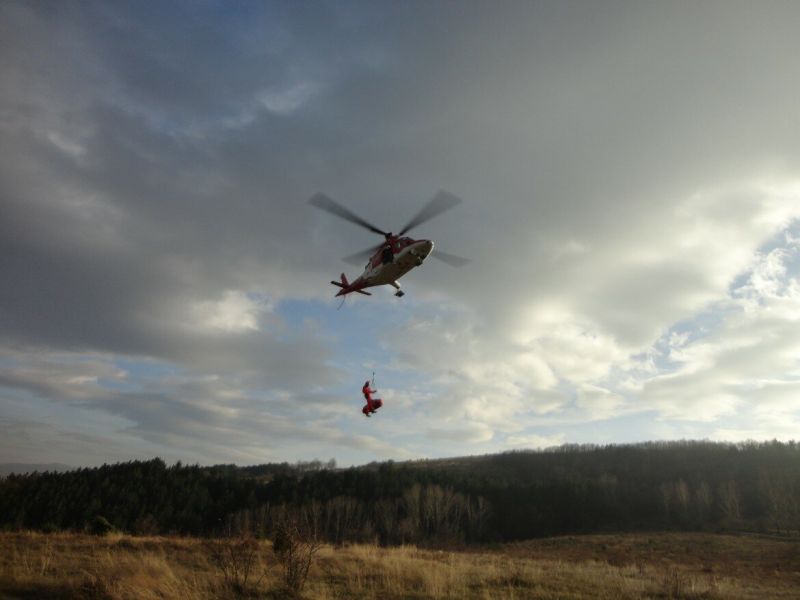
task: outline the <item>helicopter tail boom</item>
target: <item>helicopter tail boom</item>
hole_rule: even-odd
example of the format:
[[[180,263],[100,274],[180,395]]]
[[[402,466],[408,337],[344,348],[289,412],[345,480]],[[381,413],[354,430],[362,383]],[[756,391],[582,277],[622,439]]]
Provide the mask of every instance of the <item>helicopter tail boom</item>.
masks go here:
[[[343,272],[341,275],[341,281],[331,281],[330,283],[342,289],[336,294],[337,297],[340,296],[355,292],[360,294],[365,295],[371,296],[372,294],[361,289],[353,289],[347,279]],[[357,285],[358,281],[355,282]]]

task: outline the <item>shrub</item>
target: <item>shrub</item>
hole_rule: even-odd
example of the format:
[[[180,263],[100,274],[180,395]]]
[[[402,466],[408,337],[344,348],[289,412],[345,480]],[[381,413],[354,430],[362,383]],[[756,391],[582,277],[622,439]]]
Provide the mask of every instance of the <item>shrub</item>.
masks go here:
[[[60,530],[52,521],[48,521],[42,525],[41,530],[42,533],[49,534],[55,533]]]
[[[106,535],[114,531],[113,525],[104,517],[100,515],[96,515],[91,522],[89,528],[90,533],[94,535]]]
[[[245,590],[258,558],[259,545],[257,541],[251,537],[225,539],[208,542],[211,560],[223,574],[226,583],[241,592]]]
[[[273,540],[273,549],[283,567],[283,579],[287,589],[291,594],[296,595],[301,591],[306,581],[314,556],[321,547],[321,542],[311,529],[301,526],[294,520],[287,519],[278,527]]]

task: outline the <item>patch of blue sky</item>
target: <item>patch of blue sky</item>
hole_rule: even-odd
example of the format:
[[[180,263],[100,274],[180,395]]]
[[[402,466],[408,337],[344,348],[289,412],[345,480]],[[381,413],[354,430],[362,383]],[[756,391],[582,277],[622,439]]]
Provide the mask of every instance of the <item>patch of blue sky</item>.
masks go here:
[[[698,342],[718,329],[732,313],[737,312],[740,308],[725,303],[721,304],[715,304],[689,318],[678,321],[669,328],[653,346],[656,351],[653,355],[656,367],[668,369],[675,364],[670,359],[670,352],[673,348],[687,345]]]
[[[413,317],[429,318],[440,309],[408,298],[399,299],[394,297],[391,289],[375,288],[371,298],[350,297],[340,309],[341,299],[332,298],[326,301],[284,300],[276,307],[276,311],[290,329],[296,330],[305,326],[309,320],[314,322],[316,330],[327,339],[333,351],[332,366],[342,374],[341,383],[326,387],[323,393],[336,406],[329,419],[341,430],[379,439],[403,449],[394,458],[401,459],[408,458],[407,452],[421,456],[434,452],[429,439],[421,432],[411,433],[404,427],[402,434],[393,435],[392,428],[397,419],[409,418],[416,408],[406,400],[433,391],[427,375],[398,365],[390,334],[402,327]],[[364,401],[360,392],[365,380],[370,380],[378,391],[377,396],[385,400],[384,409],[370,419],[364,418],[360,411]],[[390,456],[373,456],[369,451],[356,451],[339,448],[336,459],[342,464],[358,464]],[[443,446],[440,455],[446,455],[449,451]],[[281,407],[275,406],[273,410],[282,411]]]
[[[752,270],[747,270],[740,273],[733,279],[728,287],[728,291],[731,296],[734,297],[748,284],[752,275]]]
[[[786,270],[786,278],[797,278],[800,274],[800,219],[795,219],[784,228],[773,235],[757,249],[758,256],[766,256],[775,250],[781,249],[785,252],[782,257],[784,266]],[[752,269],[748,269],[737,275],[730,284],[728,289],[731,296],[736,298],[748,284],[753,273]]]
[[[277,312],[292,329],[301,329],[308,320],[314,320],[320,332],[330,339],[337,367],[353,374],[353,383],[344,385],[358,385],[359,389],[365,379],[372,376],[372,372],[380,373],[382,385],[394,386],[407,381],[408,375],[391,366],[393,357],[392,346],[381,342],[386,331],[402,326],[412,314],[416,308],[393,297],[385,290],[377,287],[374,298],[349,298],[339,310],[340,299],[327,301],[285,300],[278,305]],[[382,293],[388,297],[382,298]]]
[[[782,229],[775,234],[763,244],[759,248],[759,252],[766,253],[778,247],[793,245],[797,246],[800,236],[800,219],[794,219]]]
[[[800,274],[800,220],[795,220],[783,233],[783,247],[787,250],[784,259],[784,263],[787,278],[797,278]]]

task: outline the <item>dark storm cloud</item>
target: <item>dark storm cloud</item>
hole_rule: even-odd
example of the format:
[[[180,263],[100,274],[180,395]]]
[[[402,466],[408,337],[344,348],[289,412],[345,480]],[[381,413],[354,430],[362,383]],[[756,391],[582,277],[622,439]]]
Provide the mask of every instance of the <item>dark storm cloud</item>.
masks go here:
[[[8,104],[23,105],[26,110],[3,120],[2,152],[3,156],[3,278],[15,284],[4,287],[0,298],[5,336],[17,342],[157,355],[171,340],[159,339],[165,310],[172,304],[216,297],[222,290],[252,283],[242,262],[276,258],[290,268],[296,256],[277,235],[297,235],[296,195],[288,191],[280,166],[263,165],[245,178],[229,176],[213,144],[183,139],[172,131],[175,123],[212,120],[246,90],[224,81],[201,86],[201,66],[174,74],[163,64],[170,52],[167,32],[149,28],[148,24],[163,24],[158,15],[146,14],[145,23],[138,23],[105,3],[95,12],[82,5],[75,16],[69,9],[36,12],[24,5],[6,5],[4,11],[31,26],[26,37],[12,36],[3,65],[25,64],[26,50],[48,45],[49,32],[68,30],[77,42],[63,53],[43,51],[36,72],[19,73],[11,81],[20,85],[8,93]],[[207,39],[194,40],[200,50],[190,65],[204,65],[206,76],[231,74],[208,59]],[[94,83],[98,71],[109,78],[85,90],[87,99],[76,100],[75,89]],[[69,68],[73,79],[48,82],[47,73]],[[265,282],[280,293],[284,281]],[[141,91],[145,99],[124,92],[129,87]],[[69,123],[72,119],[86,128],[76,131]],[[267,162],[254,155],[250,162]],[[87,19],[98,27],[85,28]],[[100,55],[105,62],[94,68]],[[202,86],[202,95],[191,90]]]

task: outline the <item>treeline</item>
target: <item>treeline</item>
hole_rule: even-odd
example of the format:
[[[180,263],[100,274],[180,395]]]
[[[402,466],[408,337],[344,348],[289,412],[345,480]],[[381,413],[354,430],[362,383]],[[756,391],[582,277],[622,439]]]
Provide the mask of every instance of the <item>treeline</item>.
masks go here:
[[[327,541],[377,541],[383,544],[506,541],[555,534],[652,529],[713,530],[747,529],[795,534],[800,528],[800,445],[793,442],[728,444],[705,442],[673,442],[617,446],[564,446],[548,450],[404,463],[375,463],[358,468],[336,469],[334,461],[247,467],[166,465],[162,460],[137,461],[69,472],[12,475],[0,480],[0,526],[6,529],[85,530],[100,516],[116,529],[137,534],[169,533],[206,536],[246,532],[268,536],[285,518],[300,519]]]
[[[480,489],[492,507],[492,530],[505,540],[567,533],[656,529],[705,530],[733,530],[746,529],[782,533],[800,530],[800,445],[794,442],[741,443],[737,444],[682,441],[618,446],[568,445],[542,451],[523,451],[466,459],[439,466],[435,460],[420,466],[433,472],[442,467],[456,478],[467,481],[467,491]]]
[[[488,505],[482,497],[472,498],[448,488],[433,484],[423,485],[415,483],[398,497],[383,497],[369,501],[350,496],[338,496],[324,500],[312,500],[298,504],[278,503],[263,504],[256,509],[246,509],[228,517],[224,534],[229,535],[251,534],[260,537],[270,537],[286,522],[301,524],[303,530],[334,544],[346,542],[376,542],[383,545],[416,544],[445,544],[478,542],[486,539],[486,527],[489,514]]]
[[[159,458],[148,461],[136,461],[59,473],[50,472],[8,476],[0,484],[0,517],[3,527],[12,529],[81,530],[87,528],[98,515],[105,517],[116,529],[139,534],[174,533],[199,535],[212,530],[226,519],[228,515],[248,505],[256,506],[258,486],[256,479],[239,476],[227,466],[207,468],[177,464],[169,467]]]

